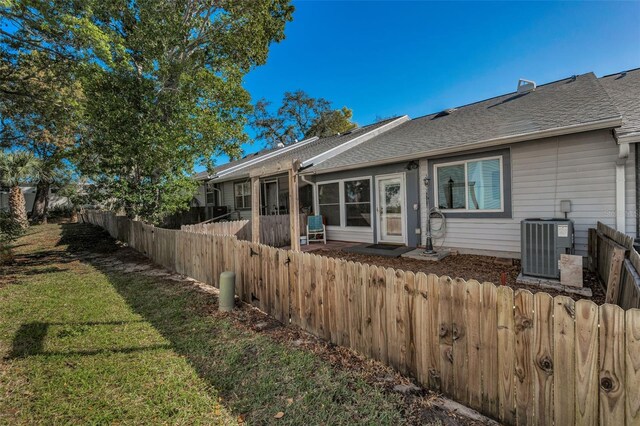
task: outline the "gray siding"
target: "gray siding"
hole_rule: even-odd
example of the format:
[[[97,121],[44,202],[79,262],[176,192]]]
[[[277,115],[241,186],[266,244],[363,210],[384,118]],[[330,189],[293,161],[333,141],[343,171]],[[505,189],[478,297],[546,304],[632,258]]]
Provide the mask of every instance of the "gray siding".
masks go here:
[[[572,212],[568,215],[575,223],[575,241],[577,254],[586,255],[588,227],[595,227],[597,220],[615,227],[615,163],[618,151],[618,147],[609,131],[596,131],[515,144],[511,146],[512,182],[512,204],[513,214],[511,219],[489,219],[451,218],[447,220],[447,231],[444,239],[436,240],[435,245],[461,249],[502,251],[519,257],[520,249],[520,220],[533,217],[563,217],[559,210],[560,200],[572,200]],[[627,213],[626,232],[635,237],[635,193],[634,158],[629,158],[626,171],[626,199]],[[423,231],[423,245],[426,213],[424,207],[421,212]],[[421,177],[426,173],[426,160],[421,160]],[[634,149],[630,157],[635,155]]]

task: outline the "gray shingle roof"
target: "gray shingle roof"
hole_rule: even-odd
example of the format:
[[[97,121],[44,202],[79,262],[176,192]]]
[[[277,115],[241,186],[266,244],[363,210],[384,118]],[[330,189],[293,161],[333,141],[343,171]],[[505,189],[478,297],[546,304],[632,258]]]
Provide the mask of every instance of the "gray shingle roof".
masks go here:
[[[362,135],[363,134],[374,130],[398,118],[396,117],[372,124],[356,128],[345,134],[322,138],[312,142],[302,145],[298,148],[294,148],[276,156],[240,169],[213,181],[218,182],[248,177],[251,171],[258,169],[269,163],[276,163],[296,159],[303,162]]]
[[[431,151],[458,147],[486,141],[570,126],[591,123],[602,120],[620,118],[619,113],[605,90],[592,72],[539,86],[532,92],[525,94],[511,93],[457,108],[448,115],[432,114],[408,121],[369,140],[341,154],[311,168],[309,172],[345,167],[355,167],[373,162],[388,162],[413,155],[419,157]]]
[[[598,79],[607,92],[623,117],[623,123],[621,128],[617,129],[617,134],[621,136],[640,134],[640,68],[606,76]]]
[[[283,148],[272,148],[270,149],[264,149],[255,153],[248,154],[241,158],[240,159],[228,162],[219,166],[214,167],[213,173],[218,173],[223,171],[233,166],[239,165],[258,158],[281,149]],[[208,179],[209,175],[208,171],[204,171],[198,173],[193,176],[196,180]]]

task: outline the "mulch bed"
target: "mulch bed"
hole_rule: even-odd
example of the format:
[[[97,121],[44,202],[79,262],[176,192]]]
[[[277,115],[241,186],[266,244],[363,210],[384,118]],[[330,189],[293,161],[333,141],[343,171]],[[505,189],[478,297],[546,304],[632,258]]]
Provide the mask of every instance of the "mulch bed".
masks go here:
[[[430,273],[440,276],[447,276],[469,280],[474,279],[480,282],[491,282],[500,286],[504,273],[506,280],[505,284],[515,289],[526,289],[534,293],[542,291],[553,296],[560,295],[569,296],[575,300],[588,299],[598,304],[603,304],[605,300],[605,293],[596,276],[585,268],[583,272],[585,287],[591,288],[593,294],[591,298],[576,294],[562,292],[549,289],[542,289],[535,286],[517,284],[516,280],[521,270],[520,260],[514,259],[506,259],[486,256],[472,255],[451,255],[437,262],[401,257],[396,258],[347,252],[342,250],[330,249],[313,250],[313,254],[342,259],[406,271]]]

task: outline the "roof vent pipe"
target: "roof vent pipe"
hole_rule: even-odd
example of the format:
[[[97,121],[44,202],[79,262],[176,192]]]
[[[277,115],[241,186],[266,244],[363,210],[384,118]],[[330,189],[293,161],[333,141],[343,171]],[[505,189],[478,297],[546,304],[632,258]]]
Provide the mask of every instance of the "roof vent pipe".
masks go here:
[[[523,79],[519,79],[517,89],[517,93],[520,94],[528,93],[536,90],[536,84],[534,81]]]

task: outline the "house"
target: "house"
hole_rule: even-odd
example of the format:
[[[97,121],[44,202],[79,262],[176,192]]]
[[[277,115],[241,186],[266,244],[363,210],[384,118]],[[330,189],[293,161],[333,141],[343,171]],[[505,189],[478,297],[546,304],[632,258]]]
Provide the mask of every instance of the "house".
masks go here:
[[[578,254],[586,255],[588,229],[601,221],[635,237],[637,230],[637,164],[635,142],[640,141],[640,69],[598,79],[592,72],[537,86],[533,82],[521,81],[516,92],[413,119],[334,157],[300,172],[317,186],[316,208],[319,212],[331,218],[328,228],[328,238],[355,241],[401,243],[410,245],[425,244],[427,211],[425,177],[431,178],[428,190],[430,205],[446,216],[446,229],[439,219],[432,226],[441,230],[435,234],[435,245],[468,253],[489,254],[517,258],[520,254],[520,220],[533,217],[563,217],[560,207],[561,201],[570,200],[571,210],[566,216],[575,222],[575,245]],[[352,189],[354,181],[370,189],[369,206],[353,202]],[[349,221],[350,210],[370,210],[375,215],[368,227]]]
[[[56,194],[56,189],[52,188],[50,192],[49,210],[53,210],[69,206],[67,197],[61,197]],[[23,186],[21,187],[25,200],[26,209],[29,214],[32,211],[36,192],[36,186]],[[0,211],[4,211],[8,210],[9,188],[0,187]]]
[[[535,217],[567,217],[574,221],[576,253],[586,255],[588,229],[600,221],[632,236],[638,235],[638,162],[635,143],[640,141],[640,68],[599,78],[590,72],[541,85],[522,79],[514,92],[409,120],[406,116],[363,127],[347,134],[323,139],[311,139],[289,146],[258,153],[220,167],[213,176],[200,176],[204,183],[200,198],[209,203],[229,206],[245,219],[251,217],[251,177],[260,176],[260,215],[289,213],[288,183],[285,173],[274,172],[273,165],[296,159],[301,163],[298,173],[300,208],[324,215],[329,240],[425,246],[427,216],[431,210],[434,245],[463,252],[518,258],[520,254],[520,220]],[[571,208],[566,212],[560,207],[563,200]]]
[[[329,158],[333,157],[407,121],[409,117],[405,116],[381,121],[373,124],[357,128],[343,134],[323,138],[313,137],[288,146],[278,147],[251,154],[239,160],[228,163],[216,168],[212,174],[203,171],[194,177],[202,182],[196,197],[198,205],[209,207],[224,207],[224,211],[236,213],[232,217],[247,219],[251,217],[251,201],[252,197],[251,174],[258,172],[267,165],[285,161],[299,160],[304,165],[319,164]],[[288,214],[290,210],[289,205],[289,188],[286,172],[263,175],[260,180],[260,215]],[[313,183],[302,179],[299,183],[299,211],[310,211],[314,209]]]

